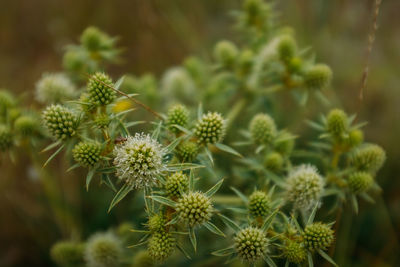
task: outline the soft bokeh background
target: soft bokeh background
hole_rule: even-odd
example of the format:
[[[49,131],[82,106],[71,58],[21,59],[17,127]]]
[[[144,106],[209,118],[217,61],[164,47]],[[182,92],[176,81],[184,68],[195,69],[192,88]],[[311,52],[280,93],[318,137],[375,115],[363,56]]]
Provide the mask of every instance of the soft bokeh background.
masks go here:
[[[380,144],[387,150],[388,158],[383,170],[379,174],[378,180],[384,191],[377,199],[376,205],[362,203],[359,216],[342,218],[341,233],[337,240],[336,259],[343,266],[399,266],[400,208],[400,165],[398,161],[400,154],[399,138],[400,134],[400,75],[398,66],[400,61],[400,2],[395,0],[384,0],[382,4],[376,41],[372,54],[370,73],[363,103],[358,101],[358,92],[365,61],[365,53],[373,4],[373,0],[340,0],[332,1],[310,0],[279,0],[277,6],[283,23],[293,26],[300,45],[311,44],[319,60],[330,64],[334,72],[333,87],[348,112],[359,112],[359,119],[370,121],[366,128],[366,139]],[[61,70],[61,60],[64,46],[76,41],[83,29],[90,25],[95,25],[112,35],[120,36],[120,46],[124,47],[123,62],[109,70],[116,77],[124,73],[142,74],[150,71],[160,75],[165,68],[181,63],[185,56],[193,54],[209,57],[213,44],[220,39],[237,39],[232,28],[232,20],[228,11],[240,5],[241,0],[116,0],[112,1],[102,0],[73,1],[69,0],[17,0],[13,1],[1,0],[0,17],[0,87],[8,88],[16,93],[25,93],[28,104],[36,82],[43,72]],[[93,205],[107,207],[110,192],[102,192],[107,196],[99,198],[99,194],[76,191],[83,182],[68,174],[64,174],[48,188],[44,188],[29,172],[28,159],[19,161],[17,165],[3,164],[0,170],[0,266],[51,266],[47,248],[56,240],[68,235],[68,229],[81,229],[84,235],[99,229],[105,229],[114,223],[134,216],[134,208],[125,209],[129,214],[114,213],[105,220],[96,219],[104,216],[103,211],[92,211]],[[62,214],[53,214],[67,203],[72,217]],[[52,203],[46,203],[43,192],[55,198]],[[58,192],[62,192],[65,198],[57,199]],[[90,225],[91,229],[86,228],[81,225]],[[80,199],[84,194],[85,202]],[[47,180],[54,180],[55,175]]]

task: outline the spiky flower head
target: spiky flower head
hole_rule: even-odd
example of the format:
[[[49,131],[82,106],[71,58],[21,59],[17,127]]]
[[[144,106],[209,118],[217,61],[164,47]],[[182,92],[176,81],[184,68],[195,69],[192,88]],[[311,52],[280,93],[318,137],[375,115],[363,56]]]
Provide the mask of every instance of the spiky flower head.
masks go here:
[[[237,47],[232,42],[224,40],[217,43],[214,49],[214,56],[217,62],[226,67],[231,67],[234,63],[239,53]]]
[[[197,157],[199,150],[199,146],[197,143],[190,141],[183,141],[183,142],[179,144],[176,148],[176,155],[180,161],[185,162],[191,162]]]
[[[188,187],[189,180],[187,176],[181,172],[176,172],[167,177],[166,181],[164,186],[167,194],[170,198],[173,198],[180,197],[182,193],[187,191]]]
[[[58,104],[56,105],[50,105],[43,111],[42,116],[45,125],[49,131],[52,136],[59,140],[65,140],[75,135],[78,125],[78,119],[76,115],[68,108],[64,106]]]
[[[348,125],[348,117],[346,113],[343,110],[339,109],[332,109],[327,116],[326,125],[326,130],[335,137],[342,137],[345,132],[347,131]]]
[[[50,255],[52,260],[58,265],[64,267],[71,267],[83,265],[84,261],[84,244],[71,241],[59,241],[53,245],[50,251]]]
[[[281,37],[280,38],[277,48],[278,54],[280,59],[285,62],[287,63],[291,61],[291,59],[295,56],[296,52],[296,43],[294,39],[291,35],[285,35]]]
[[[112,48],[113,41],[112,40],[108,35],[98,29],[98,28],[91,26],[87,28],[86,28],[82,34],[81,35],[80,40],[82,45],[88,50],[94,52],[104,49],[108,49]]]
[[[332,78],[332,72],[329,66],[328,66],[324,64],[316,64],[306,71],[304,79],[305,84],[308,89],[315,90],[325,89],[329,85]]]
[[[117,176],[122,180],[136,188],[141,188],[151,186],[157,184],[157,177],[165,168],[165,167],[162,161],[165,151],[158,142],[150,137],[150,135],[136,133],[136,135],[127,137],[127,139],[123,144],[117,145],[114,149],[114,164],[117,168]]]
[[[360,145],[364,140],[364,135],[362,131],[358,129],[357,129],[350,131],[349,134],[347,141],[348,145],[351,147],[356,147]]]
[[[147,224],[150,231],[155,232],[161,232],[165,231],[166,220],[163,214],[159,213],[161,214],[154,214],[150,216],[149,215],[148,223],[149,224]]]
[[[102,105],[107,105],[113,102],[116,97],[115,91],[112,88],[114,85],[111,78],[105,73],[97,72],[89,78],[87,85],[87,91],[89,95],[89,101],[95,105],[101,106]]]
[[[277,132],[276,126],[274,120],[267,114],[266,114],[261,113],[254,116],[250,123],[249,128],[253,141],[258,144],[271,144],[273,140],[276,136]]]
[[[75,87],[71,80],[63,73],[49,73],[43,75],[41,79],[36,83],[36,99],[40,102],[46,104],[59,103],[65,100],[73,99],[76,95],[77,92]]]
[[[122,259],[122,245],[120,240],[116,236],[111,233],[98,233],[89,238],[87,243],[84,256],[87,264],[90,267],[115,267],[119,266]]]
[[[239,231],[236,235],[234,239],[236,251],[241,259],[248,262],[254,262],[261,258],[267,251],[268,241],[264,232],[260,229],[253,227],[248,227]]]
[[[252,193],[249,198],[248,208],[251,214],[256,217],[263,217],[269,214],[269,213],[271,209],[271,200],[270,198],[265,192],[256,190]]]
[[[286,183],[286,194],[287,200],[293,202],[296,208],[304,209],[308,209],[312,207],[319,199],[323,191],[324,182],[322,178],[318,173],[316,168],[310,165],[301,165],[291,172],[288,177]]]
[[[351,158],[351,162],[353,166],[362,171],[366,171],[370,172],[375,173],[381,168],[386,159],[386,154],[384,150],[379,146],[375,144],[366,144],[357,149],[354,153]]]
[[[13,136],[11,130],[8,126],[0,124],[0,151],[5,151],[10,148],[13,144]]]
[[[324,250],[328,249],[332,244],[334,240],[334,232],[331,228],[331,227],[326,224],[319,222],[318,222],[311,224],[306,226],[306,227],[303,234],[303,241],[305,245],[306,248],[311,251],[320,250],[318,249]]]
[[[372,185],[374,180],[371,174],[367,172],[358,172],[351,174],[348,178],[348,185],[351,191],[356,194],[364,192],[368,190]]]
[[[72,152],[74,160],[84,167],[90,167],[96,165],[100,159],[101,151],[101,144],[100,144],[96,142],[89,141],[91,142],[83,141],[85,142],[80,142],[74,146]]]
[[[36,117],[29,115],[24,115],[17,118],[14,123],[14,127],[17,132],[25,136],[28,136],[33,134],[38,131],[40,125],[39,121]]]
[[[176,242],[175,238],[170,234],[172,233],[164,232],[154,232],[148,242],[148,252],[150,256],[154,261],[159,262],[164,262],[168,257],[172,255],[175,249]]]
[[[130,266],[135,267],[150,267],[155,266],[152,258],[147,250],[143,249],[144,250],[141,250],[136,253],[135,254],[133,258],[133,264]]]
[[[264,161],[264,165],[268,170],[276,172],[280,171],[282,169],[284,162],[283,158],[281,154],[276,152],[273,152],[266,155]]]
[[[168,110],[167,123],[168,126],[171,131],[177,133],[181,131],[177,128],[172,125],[177,125],[179,126],[186,127],[188,122],[189,116],[189,112],[186,107],[180,104],[177,104],[173,106]]]
[[[198,142],[204,144],[214,144],[222,141],[225,135],[225,122],[223,118],[220,113],[214,112],[209,112],[203,115],[202,117],[197,123],[195,127],[195,134],[198,138]]]
[[[204,193],[198,192],[190,192],[184,194],[178,201],[176,210],[183,221],[192,227],[209,221],[212,215],[213,210],[213,206],[209,197],[207,197]]]
[[[286,259],[290,262],[298,264],[304,263],[307,257],[307,251],[302,243],[296,241],[290,240],[288,240],[283,248],[283,254]]]

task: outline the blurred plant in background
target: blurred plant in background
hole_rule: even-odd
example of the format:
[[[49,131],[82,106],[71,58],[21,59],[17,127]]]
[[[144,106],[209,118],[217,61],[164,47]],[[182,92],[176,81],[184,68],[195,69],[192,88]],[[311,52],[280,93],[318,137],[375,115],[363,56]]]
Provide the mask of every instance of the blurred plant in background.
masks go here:
[[[272,4],[259,0],[245,0],[241,9],[233,12],[237,22],[236,27],[243,37],[242,42],[218,41],[214,47],[212,60],[196,57],[187,57],[181,65],[167,70],[159,82],[151,73],[142,76],[124,75],[115,82],[104,72],[106,65],[117,62],[120,51],[116,46],[116,40],[93,26],[82,32],[79,45],[67,46],[63,60],[65,73],[45,74],[36,85],[37,101],[47,105],[42,112],[42,125],[38,115],[17,105],[18,101],[6,91],[2,91],[2,108],[1,149],[15,159],[15,150],[29,148],[36,171],[41,178],[52,175],[52,179],[63,174],[52,170],[54,160],[65,152],[63,160],[69,164],[68,172],[82,176],[81,166],[85,169],[86,191],[93,182],[108,187],[109,193],[97,192],[96,197],[109,202],[109,216],[118,211],[125,222],[105,233],[95,233],[98,229],[88,221],[83,234],[73,211],[63,210],[61,217],[68,216],[72,223],[63,230],[65,239],[55,243],[50,252],[52,260],[61,266],[135,266],[156,264],[183,265],[189,262],[213,265],[221,264],[227,260],[233,264],[259,264],[264,260],[268,266],[296,264],[305,265],[322,264],[321,257],[334,265],[335,237],[342,216],[351,216],[351,211],[358,213],[360,199],[374,203],[373,196],[382,192],[375,179],[386,158],[384,150],[378,145],[364,142],[363,123],[357,122],[355,114],[350,116],[339,108],[306,122],[317,134],[305,137],[310,141],[295,144],[298,136],[281,126],[289,119],[304,120],[300,114],[287,114],[280,98],[291,94],[298,110],[307,109],[311,100],[323,109],[327,106],[337,106],[324,92],[331,87],[332,71],[328,66],[317,62],[309,49],[300,47],[291,28],[280,26]],[[54,190],[58,198],[63,198],[61,191],[54,189],[47,191],[46,199],[51,204]],[[43,152],[53,151],[46,160],[35,155],[52,139]],[[53,188],[52,181],[43,180],[46,188]],[[107,213],[102,204],[99,213]],[[124,216],[134,210],[136,216]],[[145,245],[146,251],[136,246]],[[90,191],[101,190],[91,187]]]

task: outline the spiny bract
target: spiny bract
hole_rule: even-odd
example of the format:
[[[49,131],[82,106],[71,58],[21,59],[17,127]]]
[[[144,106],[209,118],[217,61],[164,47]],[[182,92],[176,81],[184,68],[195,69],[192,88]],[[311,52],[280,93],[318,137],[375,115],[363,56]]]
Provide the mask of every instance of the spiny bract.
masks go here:
[[[267,250],[268,241],[264,232],[260,229],[253,227],[248,227],[239,231],[234,238],[236,250],[239,256],[242,260],[250,262],[254,262],[261,258],[265,254]]]
[[[210,198],[204,194],[200,192],[190,192],[183,195],[178,201],[177,207],[176,209],[181,219],[185,222],[191,227],[197,225],[204,223],[210,220],[213,211],[213,207]]]

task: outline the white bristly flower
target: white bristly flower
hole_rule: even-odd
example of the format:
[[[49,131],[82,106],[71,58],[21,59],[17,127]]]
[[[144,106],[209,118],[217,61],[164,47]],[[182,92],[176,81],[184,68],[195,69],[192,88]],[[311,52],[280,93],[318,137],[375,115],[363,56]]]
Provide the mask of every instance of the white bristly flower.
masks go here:
[[[150,135],[136,133],[135,137],[129,136],[123,144],[117,145],[114,149],[114,164],[117,168],[117,176],[122,180],[136,188],[141,188],[155,185],[157,182],[157,176],[166,168],[162,161],[165,151],[158,142],[150,137]]]

